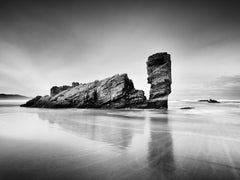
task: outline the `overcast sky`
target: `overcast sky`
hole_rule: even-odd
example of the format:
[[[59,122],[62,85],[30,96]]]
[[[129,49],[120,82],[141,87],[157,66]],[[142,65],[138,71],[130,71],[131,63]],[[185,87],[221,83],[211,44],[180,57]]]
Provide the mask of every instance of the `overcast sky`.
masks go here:
[[[146,60],[151,54],[159,52],[167,52],[171,54],[172,60],[172,75],[173,79],[171,99],[196,99],[203,98],[240,99],[240,6],[237,0],[220,1],[216,0],[197,1],[191,0],[161,1],[142,0],[134,1],[113,1],[84,1],[58,0],[53,1],[37,0],[28,1],[24,0],[0,0],[0,92],[11,93],[17,93],[30,96],[49,94],[49,89],[54,85],[67,85],[74,81],[81,82],[90,82],[98,79],[102,79],[119,73],[128,73],[129,78],[133,79],[136,88],[144,90],[148,96],[149,86],[147,82]]]

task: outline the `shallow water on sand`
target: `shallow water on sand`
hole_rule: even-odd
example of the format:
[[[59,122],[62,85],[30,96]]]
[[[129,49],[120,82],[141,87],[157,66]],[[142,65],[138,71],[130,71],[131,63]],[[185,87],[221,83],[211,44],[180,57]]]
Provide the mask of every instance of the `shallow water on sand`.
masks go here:
[[[69,180],[100,179],[152,179],[240,179],[240,103],[228,103],[212,104],[192,102],[169,102],[169,111],[151,110],[108,110],[86,109],[49,109],[23,108],[16,106],[16,102],[0,101],[0,180],[17,179],[22,180],[65,179]],[[178,109],[185,106],[194,106],[196,109],[184,110]]]

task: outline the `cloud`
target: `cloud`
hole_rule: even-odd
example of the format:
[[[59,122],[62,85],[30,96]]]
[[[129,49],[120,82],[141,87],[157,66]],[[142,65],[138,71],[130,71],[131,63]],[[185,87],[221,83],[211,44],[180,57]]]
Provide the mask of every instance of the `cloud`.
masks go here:
[[[240,75],[237,75],[233,76],[224,76],[218,77],[214,80],[207,83],[205,87],[206,87],[205,90],[211,95],[220,99],[240,99]]]
[[[223,76],[219,77],[215,80],[209,83],[210,87],[210,88],[215,89],[232,90],[240,91],[240,75],[236,75],[234,76]]]
[[[178,89],[173,89],[171,96],[170,94],[170,99],[174,99],[172,100],[179,99],[207,99],[211,98],[216,99],[228,99],[239,100],[240,98],[240,75],[236,75],[232,76],[221,76],[216,78],[203,81],[197,81],[197,80],[193,83],[185,84],[184,88]]]

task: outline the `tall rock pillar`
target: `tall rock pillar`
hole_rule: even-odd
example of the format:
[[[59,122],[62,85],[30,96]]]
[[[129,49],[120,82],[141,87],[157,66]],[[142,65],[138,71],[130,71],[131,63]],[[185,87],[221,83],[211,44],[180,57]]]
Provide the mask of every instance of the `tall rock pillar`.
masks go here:
[[[171,92],[171,86],[172,82],[171,73],[171,59],[170,54],[169,54],[165,52],[163,53],[157,53],[150,56],[149,57],[147,63],[148,83],[151,84],[149,101],[148,102],[148,107],[151,108],[156,108],[158,109],[163,108],[167,108],[168,106],[168,96]]]

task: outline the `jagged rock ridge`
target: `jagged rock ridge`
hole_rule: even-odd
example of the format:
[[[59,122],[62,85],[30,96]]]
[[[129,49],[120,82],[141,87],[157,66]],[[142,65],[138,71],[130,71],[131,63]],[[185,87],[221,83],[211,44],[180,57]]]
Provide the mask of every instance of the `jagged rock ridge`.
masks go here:
[[[20,106],[25,107],[57,108],[167,108],[167,98],[171,91],[171,66],[170,55],[166,53],[158,53],[149,57],[147,63],[148,81],[151,85],[149,101],[145,98],[144,91],[135,89],[132,80],[128,78],[127,74],[116,75],[99,81],[97,80],[93,82],[84,84],[75,82],[72,83],[72,86],[62,86],[58,87],[56,86],[52,87],[50,91],[50,95],[44,96],[38,96]]]
[[[80,108],[114,108],[137,107],[141,107],[147,98],[144,95],[144,91],[135,89],[132,81],[128,78],[127,74],[122,74],[120,75],[116,75],[105,79],[100,81],[96,81],[89,83],[84,84],[80,84],[76,86],[63,86],[59,87],[55,86],[51,88],[51,93],[50,91],[51,96],[38,96],[21,106],[28,107],[34,107],[57,108],[70,108],[68,107],[75,108],[73,107]]]

